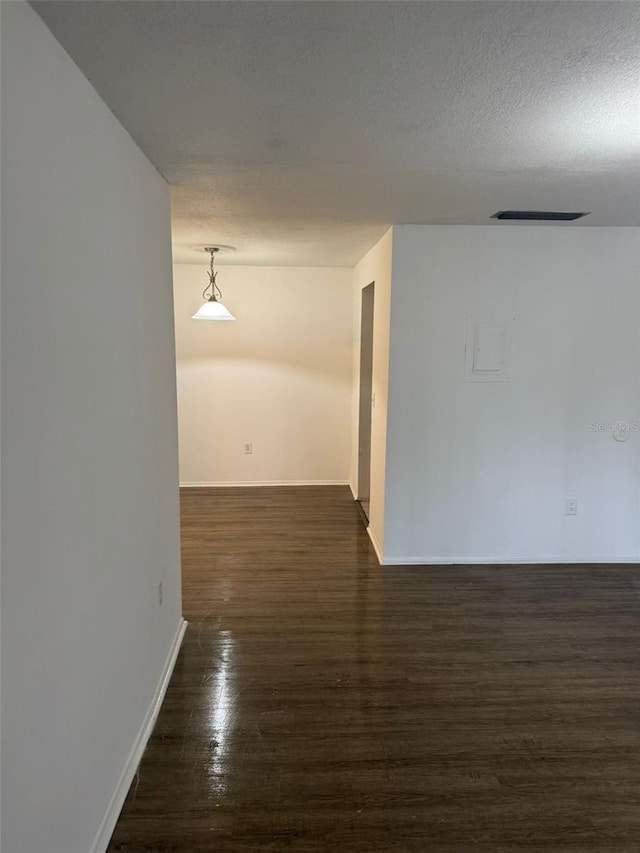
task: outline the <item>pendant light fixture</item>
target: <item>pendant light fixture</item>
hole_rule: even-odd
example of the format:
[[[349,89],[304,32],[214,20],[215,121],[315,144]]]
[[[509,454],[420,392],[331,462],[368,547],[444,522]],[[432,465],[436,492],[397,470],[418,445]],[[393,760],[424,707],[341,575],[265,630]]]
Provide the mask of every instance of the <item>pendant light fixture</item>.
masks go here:
[[[219,247],[205,247],[205,251],[211,254],[209,274],[209,283],[203,292],[202,296],[204,303],[192,317],[192,319],[223,321],[231,321],[236,319],[221,302],[222,297],[222,293],[216,282],[217,273],[214,269],[214,260],[215,254],[219,251]]]

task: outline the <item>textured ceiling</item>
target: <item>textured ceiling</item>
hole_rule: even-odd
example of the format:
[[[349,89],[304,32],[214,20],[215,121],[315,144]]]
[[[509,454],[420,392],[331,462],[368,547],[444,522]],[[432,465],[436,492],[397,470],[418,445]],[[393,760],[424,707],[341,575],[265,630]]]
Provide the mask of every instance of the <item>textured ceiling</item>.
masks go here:
[[[487,2],[480,0],[465,2],[269,2],[108,2],[47,0],[32,3],[126,128],[172,186],[174,253],[176,261],[203,263],[203,255],[193,247],[213,242],[237,247],[220,261],[246,263],[352,265],[391,223],[487,223],[498,208],[588,209],[593,214],[575,225],[640,225],[640,4],[633,2]]]

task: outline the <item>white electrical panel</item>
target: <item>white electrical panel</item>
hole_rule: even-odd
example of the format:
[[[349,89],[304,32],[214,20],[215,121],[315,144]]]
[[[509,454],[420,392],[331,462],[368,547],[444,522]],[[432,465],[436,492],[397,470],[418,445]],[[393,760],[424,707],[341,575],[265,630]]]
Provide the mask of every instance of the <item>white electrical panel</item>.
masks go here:
[[[471,382],[504,382],[510,379],[508,366],[509,332],[513,321],[488,319],[479,321],[472,321],[468,322],[465,356],[465,380]]]

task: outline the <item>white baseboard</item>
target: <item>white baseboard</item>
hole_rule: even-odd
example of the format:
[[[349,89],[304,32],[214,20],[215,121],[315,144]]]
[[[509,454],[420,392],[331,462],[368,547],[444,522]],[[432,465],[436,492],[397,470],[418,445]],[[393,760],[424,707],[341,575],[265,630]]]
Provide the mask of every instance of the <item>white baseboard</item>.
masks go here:
[[[382,549],[370,525],[367,525],[367,532],[374,549],[379,562],[382,565],[386,565],[383,561],[382,553]]]
[[[380,559],[381,565],[392,566],[416,565],[421,566],[488,565],[562,565],[585,564],[593,565],[612,564],[631,564],[640,565],[640,555],[622,556],[576,556],[540,555],[536,556],[489,557],[467,556],[462,557],[425,556],[386,557]]]
[[[135,775],[136,771],[156,722],[175,664],[183,639],[187,624],[185,620],[181,618],[155,694],[126,762],[99,828],[95,839],[90,849],[90,853],[105,853],[108,846],[129,789]]]
[[[180,488],[212,488],[235,487],[263,487],[286,486],[345,486],[350,484],[345,480],[276,480],[272,481],[224,481],[202,482],[180,482]]]
[[[357,494],[357,490],[354,488],[353,484],[349,482],[348,484],[353,497],[354,501],[358,500]]]

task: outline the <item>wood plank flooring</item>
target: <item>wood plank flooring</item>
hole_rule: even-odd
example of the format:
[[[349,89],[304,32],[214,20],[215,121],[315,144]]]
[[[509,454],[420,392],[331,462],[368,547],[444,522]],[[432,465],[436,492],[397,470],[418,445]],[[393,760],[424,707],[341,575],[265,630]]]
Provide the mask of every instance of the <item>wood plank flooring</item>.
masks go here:
[[[346,487],[189,490],[182,495],[184,608],[189,627],[162,712],[108,849],[112,852],[245,853],[249,851],[455,853],[638,853],[640,849],[640,572],[638,566],[568,567],[378,567],[357,510]]]

